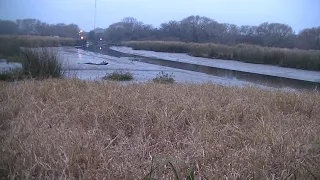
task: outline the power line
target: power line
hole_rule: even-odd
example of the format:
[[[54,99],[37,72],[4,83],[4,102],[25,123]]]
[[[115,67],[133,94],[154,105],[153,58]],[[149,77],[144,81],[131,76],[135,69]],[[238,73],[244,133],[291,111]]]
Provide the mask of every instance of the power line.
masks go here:
[[[94,19],[94,29],[92,30],[95,30],[96,26],[96,19],[97,5],[97,0],[95,0],[95,6]]]

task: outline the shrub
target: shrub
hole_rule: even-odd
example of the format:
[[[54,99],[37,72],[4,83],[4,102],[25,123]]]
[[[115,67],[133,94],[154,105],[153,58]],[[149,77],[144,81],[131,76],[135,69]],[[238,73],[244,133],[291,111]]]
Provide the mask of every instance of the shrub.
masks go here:
[[[133,77],[132,73],[129,72],[115,71],[113,73],[109,74],[106,75],[103,79],[107,80],[118,81],[129,81],[133,79]]]
[[[27,77],[34,78],[38,78],[42,79],[47,78],[58,78],[62,76],[62,72],[61,68],[62,64],[61,60],[58,58],[57,53],[47,48],[41,48],[39,49],[24,49],[21,53],[21,59],[22,67],[23,75],[24,73]]]
[[[21,80],[27,78],[45,79],[46,78],[57,78],[61,77],[63,73],[62,72],[61,68],[62,64],[61,60],[58,58],[57,53],[47,48],[39,48],[35,49],[23,49],[20,54],[19,60],[18,60],[21,64],[22,65],[22,69],[14,69],[7,71],[1,72],[0,75],[0,80],[8,81]]]
[[[166,84],[173,84],[175,82],[173,74],[165,74],[162,70],[157,76],[156,78],[153,78],[153,82],[157,83]]]

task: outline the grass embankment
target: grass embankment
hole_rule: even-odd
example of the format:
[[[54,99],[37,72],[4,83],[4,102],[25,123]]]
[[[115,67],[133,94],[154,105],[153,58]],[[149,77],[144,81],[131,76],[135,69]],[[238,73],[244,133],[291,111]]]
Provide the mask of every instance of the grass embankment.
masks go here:
[[[113,83],[95,82],[85,82],[77,80],[46,80],[42,81],[26,81],[11,83],[0,89],[0,170],[1,178],[10,179],[143,179],[153,169],[151,177],[155,179],[175,179],[169,162],[173,164],[181,177],[191,166],[196,170],[196,179],[248,179],[307,179],[320,178],[319,164],[320,160],[320,94],[316,92],[304,92],[297,94],[286,92],[275,92],[251,88],[231,88],[209,84],[199,85],[184,85],[180,84],[166,85],[154,83],[121,86]]]
[[[245,45],[243,44],[235,46],[231,46],[214,44],[185,43],[181,42],[150,41],[129,41],[127,42],[123,42],[122,45],[128,46],[134,49],[150,50],[154,51],[163,52],[186,53],[190,55],[200,57],[213,58],[235,60],[249,63],[266,64],[275,65],[283,67],[287,67],[300,69],[311,70],[316,70],[320,71],[320,51],[312,50],[308,50],[290,49],[280,48],[264,47],[252,45]]]
[[[70,38],[63,38],[49,37],[43,36],[11,35],[0,35],[0,59],[4,58],[10,61],[19,61],[20,59],[20,47],[46,47],[67,46],[74,46],[80,43],[80,41],[76,39]]]

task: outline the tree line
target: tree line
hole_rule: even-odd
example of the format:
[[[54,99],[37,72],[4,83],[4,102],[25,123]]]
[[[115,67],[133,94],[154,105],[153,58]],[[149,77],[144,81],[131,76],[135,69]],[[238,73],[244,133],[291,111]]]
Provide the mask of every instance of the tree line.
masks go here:
[[[207,17],[201,16],[190,16],[178,21],[170,21],[162,24],[157,28],[131,17],[125,18],[119,22],[112,24],[107,29],[98,28],[86,34],[89,40],[99,40],[102,36],[105,41],[112,42],[139,40],[152,40],[175,41],[203,43],[214,43],[230,45],[241,44],[249,44],[273,47],[298,48],[303,49],[320,49],[320,27],[307,28],[297,33],[289,25],[278,23],[270,23],[266,22],[256,26],[247,26],[249,25],[238,26],[234,24],[224,23],[220,23]],[[48,24],[36,19],[24,19],[14,21],[0,20],[0,34],[29,34],[45,36],[53,36],[79,38],[79,27],[75,24]]]
[[[50,36],[69,37],[74,38],[78,38],[79,36],[79,29],[78,25],[74,24],[65,24],[61,23],[57,24],[48,24],[39,20],[35,19],[21,19],[14,21],[4,20],[0,20],[0,35],[6,34],[11,35],[15,34],[26,35],[31,35]]]
[[[150,25],[142,23],[134,18],[125,18],[121,21],[111,25],[105,30],[104,35],[107,40],[116,42],[126,40],[164,40],[190,42],[203,43],[214,43],[230,45],[241,44],[249,44],[274,47],[298,48],[303,49],[320,49],[320,27],[309,28],[305,29],[298,33],[295,33],[289,25],[278,23],[270,23],[266,22],[256,26],[247,26],[249,25],[238,26],[234,24],[220,23],[207,17],[199,16],[190,16],[179,21],[171,21],[161,24],[159,28],[155,28]]]

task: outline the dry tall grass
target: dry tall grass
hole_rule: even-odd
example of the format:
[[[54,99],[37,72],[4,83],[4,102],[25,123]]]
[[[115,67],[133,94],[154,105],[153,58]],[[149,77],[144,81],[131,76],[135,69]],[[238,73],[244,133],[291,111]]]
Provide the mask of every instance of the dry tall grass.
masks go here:
[[[231,46],[209,43],[188,43],[180,42],[158,41],[128,41],[122,43],[123,45],[133,47],[131,48],[138,49],[149,50],[162,52],[166,52],[187,53],[193,56],[197,56],[201,57],[234,60],[250,63],[265,64],[277,65],[278,66],[295,68],[299,69],[314,70],[320,70],[320,51],[314,50],[287,49],[283,48],[264,47],[252,45],[248,45],[242,44],[235,46]]]
[[[181,174],[188,167],[195,167],[197,171],[196,179],[307,179],[320,178],[320,94],[316,92],[304,92],[296,94],[287,92],[274,92],[252,88],[231,88],[208,84],[198,85],[167,85],[150,83],[137,85],[129,85],[105,84],[101,82],[85,82],[77,80],[46,80],[42,81],[25,81],[7,84],[0,89],[0,168],[1,178],[16,179],[141,179],[150,172],[152,156],[154,169],[153,179],[174,179],[173,174],[168,164],[169,160]]]
[[[64,46],[74,46],[76,45],[78,40],[73,38],[61,38],[46,36],[41,36],[23,35],[0,35],[0,42],[8,42],[17,44],[21,47],[45,47]]]
[[[19,61],[20,49],[20,47],[46,47],[67,46],[73,46],[81,44],[80,40],[75,39],[71,38],[60,38],[44,36],[40,36],[20,35],[0,35],[0,58],[4,58],[11,61]]]
[[[62,65],[62,61],[56,51],[54,51],[48,48],[39,48],[37,49],[25,49],[21,52],[21,56],[22,70],[27,77],[34,78],[44,79],[45,78],[58,78],[62,76],[63,74],[62,69],[61,71]]]

